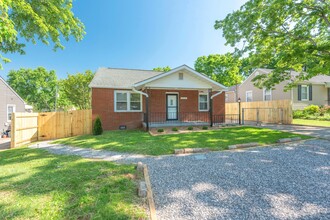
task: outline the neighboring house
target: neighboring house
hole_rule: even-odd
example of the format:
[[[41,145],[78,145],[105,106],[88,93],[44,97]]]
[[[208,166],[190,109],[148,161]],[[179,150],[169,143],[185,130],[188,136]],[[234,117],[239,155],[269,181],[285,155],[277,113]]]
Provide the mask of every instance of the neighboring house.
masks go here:
[[[270,69],[263,69],[259,68],[254,71],[237,89],[232,89],[233,92],[227,93],[229,97],[230,96],[236,96],[241,99],[242,102],[263,101],[278,100],[288,99],[292,100],[292,106],[294,110],[298,109],[302,109],[307,106],[312,104],[317,105],[330,105],[330,76],[323,75],[319,75],[312,78],[307,81],[298,82],[297,86],[285,92],[284,90],[285,86],[289,83],[289,80],[281,82],[277,85],[275,85],[275,89],[270,90],[264,89],[260,89],[254,86],[252,79],[260,74],[268,74],[273,71]],[[291,70],[292,81],[299,73]],[[228,98],[228,102],[235,102],[236,100],[232,98]]]
[[[11,123],[12,113],[15,112],[25,112],[25,103],[23,99],[12,89],[2,77],[0,77],[0,96],[1,94],[0,103],[0,132],[7,130],[7,129]]]
[[[100,115],[104,130],[125,129],[132,129],[144,126],[155,127],[171,126],[190,125],[208,125],[222,121],[225,114],[225,95],[226,87],[204,75],[185,65],[183,65],[167,72],[159,72],[147,70],[122,69],[108,68],[99,68],[96,73],[90,85],[92,89],[92,106],[93,118]]]

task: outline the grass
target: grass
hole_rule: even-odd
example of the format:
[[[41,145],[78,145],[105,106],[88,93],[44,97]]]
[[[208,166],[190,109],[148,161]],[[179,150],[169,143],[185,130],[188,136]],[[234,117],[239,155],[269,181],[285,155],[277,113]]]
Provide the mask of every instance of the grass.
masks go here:
[[[182,134],[177,134],[153,136],[146,132],[138,130],[116,131],[109,131],[105,132],[100,136],[87,135],[83,136],[79,136],[57,140],[55,143],[65,144],[84,148],[103,149],[121,152],[126,152],[150,155],[161,155],[173,153],[174,149],[183,148],[190,148],[207,147],[214,150],[220,150],[227,149],[229,145],[243,143],[254,142],[258,142],[261,144],[268,144],[275,143],[279,138],[300,137],[306,139],[310,137],[284,132],[262,128],[250,127],[236,127],[234,128],[225,128],[218,130],[211,130],[200,132],[194,132]]]
[[[293,124],[305,125],[316,126],[321,126],[330,127],[330,121],[318,120],[301,119],[293,119]]]
[[[145,212],[140,201],[136,195],[136,184],[132,177],[135,172],[133,165],[117,165],[113,163],[100,161],[93,161],[74,156],[54,155],[41,150],[24,148],[18,148],[0,152],[0,219],[133,219],[146,218]]]

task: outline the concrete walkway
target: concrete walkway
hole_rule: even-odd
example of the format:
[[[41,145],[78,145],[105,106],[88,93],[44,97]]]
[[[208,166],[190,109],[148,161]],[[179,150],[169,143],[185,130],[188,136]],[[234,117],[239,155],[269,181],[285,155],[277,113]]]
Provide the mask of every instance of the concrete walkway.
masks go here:
[[[49,152],[56,154],[74,155],[84,157],[82,158],[97,159],[101,159],[101,160],[117,162],[122,163],[129,163],[138,161],[141,159],[148,157],[149,156],[135,154],[131,154],[118,152],[114,152],[105,150],[98,150],[87,148],[72,147],[70,146],[59,144],[52,144],[51,141],[46,141],[42,142],[39,142],[33,145],[30,145],[29,148],[42,149],[46,150]]]
[[[10,147],[10,143],[11,139],[9,138],[0,138],[0,151],[3,150],[9,149]]]
[[[284,131],[298,134],[307,135],[314,137],[330,140],[330,128],[322,127],[305,126],[295,125],[281,125],[266,124],[261,126],[261,127],[268,128],[276,130]]]

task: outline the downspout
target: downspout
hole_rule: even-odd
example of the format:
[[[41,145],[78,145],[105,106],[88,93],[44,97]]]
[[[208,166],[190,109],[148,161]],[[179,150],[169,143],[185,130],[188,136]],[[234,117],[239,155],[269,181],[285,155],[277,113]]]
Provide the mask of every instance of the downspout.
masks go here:
[[[210,122],[211,120],[210,126],[213,127],[213,98],[221,94],[223,94],[221,93],[225,90],[223,90],[219,92],[214,94],[210,97]]]
[[[136,90],[133,86],[132,88],[132,91],[136,93],[140,94],[146,97],[146,119],[145,117],[146,123],[146,128],[148,132],[149,130],[149,107],[148,100],[149,96],[148,94],[141,91]]]

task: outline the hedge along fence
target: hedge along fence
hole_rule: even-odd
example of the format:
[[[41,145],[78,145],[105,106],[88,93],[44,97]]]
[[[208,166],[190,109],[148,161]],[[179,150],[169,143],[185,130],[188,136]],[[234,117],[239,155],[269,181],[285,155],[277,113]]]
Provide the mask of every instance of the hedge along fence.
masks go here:
[[[13,148],[36,141],[40,141],[49,140],[68,137],[87,134],[92,134],[92,110],[75,110],[77,111],[63,112],[54,112],[32,113],[13,113],[12,119],[11,132],[11,148]]]
[[[292,100],[275,100],[273,101],[268,101],[246,102],[241,102],[241,115],[242,113],[242,109],[245,109],[244,116],[244,121],[256,121],[258,120],[262,122],[269,123],[277,123],[292,124],[293,113],[292,110]],[[226,103],[225,105],[226,109],[225,110],[226,114],[239,114],[239,103]]]

